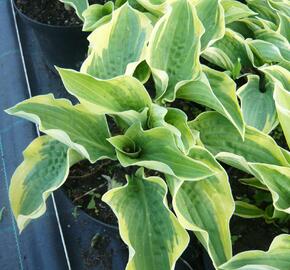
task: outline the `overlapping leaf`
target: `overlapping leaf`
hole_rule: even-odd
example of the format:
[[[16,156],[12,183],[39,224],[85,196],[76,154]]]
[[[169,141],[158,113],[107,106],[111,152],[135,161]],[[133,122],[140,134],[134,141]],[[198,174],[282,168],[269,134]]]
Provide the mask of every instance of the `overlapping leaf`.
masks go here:
[[[176,91],[184,81],[193,79],[200,75],[201,67],[199,62],[200,44],[200,40],[203,33],[203,27],[199,20],[193,5],[189,0],[180,0],[173,3],[170,10],[156,23],[150,39],[147,60],[152,72],[156,88],[156,99],[161,99],[170,101],[174,100],[174,96]]]
[[[203,65],[203,73],[201,77],[186,84],[180,88],[177,92],[176,97],[201,104],[213,109],[220,113],[230,120],[237,130],[238,130],[242,137],[244,136],[245,126],[241,111],[238,102],[236,94],[236,86],[234,81],[228,76],[224,73],[211,69]]]
[[[112,14],[112,18],[109,22],[98,27],[88,38],[90,43],[89,50],[89,55],[81,67],[81,72],[86,73],[101,79],[108,79],[125,74],[132,75],[137,65],[143,60],[146,47],[152,28],[151,21],[145,15],[129,6],[128,4],[125,4]]]
[[[223,38],[214,43],[213,45],[205,50],[202,55],[205,59],[214,64],[226,70],[233,71],[236,63],[240,62],[243,68],[248,68],[252,67],[253,60],[253,56],[250,49],[245,41],[242,36],[235,32],[229,29],[226,29],[226,32]]]
[[[9,114],[24,118],[38,124],[41,131],[67,145],[81,154],[92,162],[107,157],[114,159],[115,157],[114,150],[107,140],[110,136],[105,116],[92,114],[79,105],[73,106],[68,100],[62,99],[55,99],[52,94],[47,94],[49,95],[37,96],[22,102],[6,111]]]
[[[179,223],[174,215],[168,208],[166,199],[167,191],[166,185],[162,179],[158,177],[152,177],[146,178],[142,169],[139,169],[135,176],[131,176],[127,178],[128,182],[126,186],[111,190],[103,196],[103,200],[108,203],[115,213],[118,219],[120,233],[123,240],[129,247],[129,260],[126,269],[131,270],[164,269],[174,269],[175,263],[186,247],[189,241],[189,237],[185,230]]]
[[[194,232],[199,240],[207,250],[216,267],[231,258],[232,254],[232,250],[229,226],[229,222],[234,210],[234,202],[232,197],[227,175],[223,168],[222,168],[210,153],[203,148],[199,147],[193,147],[190,152],[189,156],[205,163],[216,172],[216,174],[201,181],[183,181],[171,176],[166,176],[173,199],[173,208],[179,220],[183,227]]]
[[[235,130],[227,119],[214,112],[202,113],[195,121],[190,123],[190,127],[199,131],[201,140],[205,147],[213,153],[220,160],[230,165],[253,175],[265,185],[270,191],[272,195],[274,207],[278,210],[290,213],[290,201],[288,195],[290,191],[290,167],[289,162],[285,157],[284,152],[280,149],[272,138],[261,132],[251,127],[247,127],[244,141],[240,138]]]
[[[197,2],[195,6],[198,16],[201,21],[205,31],[204,32],[201,38],[201,50],[203,50],[214,43],[216,41],[220,39],[224,36],[225,32],[225,22],[224,11],[220,0],[204,0],[200,1],[196,0],[193,2]]]
[[[64,84],[68,92],[77,97],[84,106],[93,113],[104,114],[109,114],[116,115],[129,125],[137,121],[145,123],[147,119],[147,111],[152,102],[150,97],[143,85],[136,79],[130,76],[121,76],[106,80],[102,80],[92,77],[92,76],[71,70],[63,69],[58,69]]]
[[[180,150],[176,144],[174,134],[169,129],[162,127],[149,130],[143,131],[139,124],[131,126],[126,132],[125,135],[118,135],[107,140],[116,148],[117,156],[123,167],[132,166],[141,166],[174,176],[183,179],[195,181],[209,177],[216,173],[206,164],[198,160],[196,160],[187,156]]]
[[[98,4],[90,5],[83,13],[84,24],[83,25],[83,31],[92,31],[103,24],[108,22],[112,17],[112,13],[114,9],[114,5],[113,2],[109,1],[110,2],[107,2],[103,5]]]

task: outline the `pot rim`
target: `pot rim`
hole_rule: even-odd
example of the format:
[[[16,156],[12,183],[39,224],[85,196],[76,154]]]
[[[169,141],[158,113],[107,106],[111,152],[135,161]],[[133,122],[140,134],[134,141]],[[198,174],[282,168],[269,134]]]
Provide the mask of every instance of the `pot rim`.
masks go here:
[[[78,29],[82,30],[83,24],[79,25],[72,25],[68,26],[64,25],[63,26],[59,25],[54,25],[43,23],[31,18],[22,12],[17,6],[15,1],[17,0],[12,0],[14,9],[15,9],[20,16],[27,20],[31,23],[37,24],[42,26],[44,27],[60,29]]]

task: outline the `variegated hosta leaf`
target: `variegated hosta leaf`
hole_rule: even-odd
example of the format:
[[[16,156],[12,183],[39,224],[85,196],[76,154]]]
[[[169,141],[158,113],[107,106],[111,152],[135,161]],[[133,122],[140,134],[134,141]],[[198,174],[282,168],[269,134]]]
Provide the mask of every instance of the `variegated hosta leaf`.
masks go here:
[[[151,105],[152,101],[148,93],[142,84],[136,78],[129,76],[121,76],[106,80],[97,79],[87,74],[80,73],[73,70],[63,69],[58,69],[63,82],[68,92],[77,97],[80,102],[89,110],[93,113],[118,115],[125,122],[129,124],[139,120],[142,122],[146,121],[147,116],[144,110]]]
[[[290,270],[290,255],[289,257],[290,249],[290,235],[283,234],[274,238],[274,239],[267,252],[256,250],[243,252],[236,255],[227,262],[219,267],[219,270],[280,270]]]
[[[175,0],[134,0],[137,2],[144,7],[144,8],[157,16],[162,16],[160,15],[164,14],[168,9],[171,1],[172,2]]]
[[[256,34],[256,39],[259,39],[273,44],[279,49],[282,56],[288,61],[290,61],[290,46],[288,40],[283,36],[279,34],[279,33],[269,29],[262,29],[257,31],[256,30],[255,36]]]
[[[253,187],[259,189],[267,191],[269,191],[268,188],[257,179],[253,177],[254,178],[245,178],[239,179],[239,183],[240,182],[245,185]]]
[[[235,215],[244,218],[260,218],[265,216],[264,210],[263,210],[252,204],[242,201],[235,201]]]
[[[60,142],[48,136],[42,136],[35,139],[27,148],[23,153],[24,160],[13,174],[9,190],[9,196],[12,210],[18,225],[20,232],[24,229],[31,220],[39,217],[45,213],[46,209],[45,201],[53,191],[57,189],[63,184],[67,177],[69,172],[69,167],[83,158],[73,150]]]
[[[76,13],[81,20],[84,20],[83,15],[82,15],[85,10],[89,7],[89,3],[88,0],[59,0],[59,1],[71,6],[75,9]]]
[[[290,147],[290,127],[289,123],[290,117],[290,71],[277,65],[267,66],[260,69],[265,73],[271,78],[273,83],[275,84],[274,97],[275,102],[279,120],[281,125],[289,147]]]
[[[226,70],[233,71],[235,65],[239,60],[243,68],[252,67],[253,57],[251,51],[242,36],[235,32],[229,29],[227,29],[224,37],[216,42],[210,47],[205,50],[202,55],[205,59],[214,64]]]
[[[170,101],[174,100],[175,91],[186,80],[190,80],[199,76],[201,69],[199,61],[200,45],[200,39],[203,32],[203,27],[199,20],[194,7],[190,0],[180,0],[173,3],[170,10],[159,20],[155,26],[150,39],[147,60],[152,72],[156,88],[156,100],[161,98]]]
[[[284,88],[279,85],[275,86],[274,96],[276,107],[278,114],[279,120],[283,130],[283,132],[287,141],[288,146],[290,149],[290,92],[285,90]]]
[[[277,30],[278,33],[282,35],[290,42],[290,17],[283,14],[278,14],[279,16],[280,21],[279,26]]]
[[[281,85],[285,90],[290,91],[290,71],[278,65],[274,65],[270,66],[266,66],[259,68],[259,69],[267,75],[272,81],[275,84]]]
[[[124,135],[115,136],[107,140],[116,148],[117,156],[123,167],[134,166],[140,166],[159,171],[183,179],[195,181],[206,178],[213,175],[215,172],[205,163],[194,159],[187,156],[180,150],[176,144],[174,134],[167,128],[161,127],[143,131],[139,124],[135,124],[128,129]]]
[[[102,25],[95,30],[88,38],[90,43],[89,50],[89,55],[81,67],[81,72],[86,73],[101,79],[108,79],[125,74],[132,75],[137,65],[144,59],[145,49],[145,45],[147,44],[152,28],[151,21],[145,15],[129,6],[128,4],[125,4],[121,7],[113,12],[111,21]]]
[[[290,5],[288,0],[268,0],[270,6],[277,11],[278,15],[282,13],[289,17],[290,15]]]
[[[267,186],[272,195],[274,207],[278,210],[290,213],[290,201],[289,197],[290,187],[290,165],[284,154],[271,137],[251,127],[247,127],[244,141],[238,136],[237,132],[232,126],[228,120],[215,112],[208,112],[200,115],[196,120],[189,123],[190,127],[199,131],[201,140],[205,147],[211,151],[216,157],[216,158],[229,165],[237,168],[253,175],[263,184]]]
[[[242,137],[244,136],[245,126],[241,111],[238,102],[236,94],[236,87],[235,83],[229,76],[222,72],[216,71],[205,66],[202,66],[203,73],[201,77],[186,84],[179,89],[176,94],[176,97],[179,98],[195,102],[206,106],[215,110],[223,115],[228,118],[239,132]]]
[[[180,150],[181,150],[186,154],[190,148],[196,143],[196,139],[192,133],[188,125],[187,120],[188,120],[186,114],[182,111],[178,109],[174,108],[167,108],[160,106],[156,104],[152,104],[149,113],[148,120],[148,124],[147,122],[149,128],[161,127],[165,127],[171,130],[174,135],[175,135],[176,139],[176,143]]]
[[[216,267],[231,258],[232,254],[232,247],[229,226],[229,222],[234,210],[234,202],[229,184],[227,175],[225,171],[208,151],[200,147],[193,147],[188,156],[205,163],[214,170],[217,174],[200,181],[183,181],[171,176],[166,176],[173,199],[173,208],[179,220],[183,227],[194,232],[199,240],[207,250]]]
[[[73,106],[70,101],[63,99],[55,99],[52,94],[47,94],[49,95],[37,96],[19,103],[6,111],[9,114],[24,118],[38,124],[40,131],[67,145],[71,148],[75,150],[88,159],[93,162],[106,157],[113,159],[115,158],[114,150],[107,140],[110,136],[105,116],[93,114],[89,112],[80,105]]]
[[[241,101],[241,107],[244,119],[247,125],[257,128],[265,133],[269,133],[277,126],[278,122],[274,98],[273,97],[273,84],[269,82],[266,83],[265,88],[262,93],[260,89],[260,80],[259,76],[255,75],[249,75],[247,78],[248,82],[244,85],[238,89],[238,95]]]
[[[271,137],[261,132],[254,128],[247,126],[244,140],[239,136],[237,131],[229,121],[221,115],[215,112],[206,112],[201,114],[193,121],[189,122],[190,128],[199,131],[201,140],[206,148],[215,155],[224,152],[232,153],[232,154],[243,157],[246,161],[254,163],[262,163],[288,167],[289,164],[280,148]]]
[[[195,8],[198,16],[201,21],[205,31],[204,32],[201,38],[201,50],[203,50],[214,43],[216,41],[220,39],[224,36],[225,32],[225,24],[224,11],[222,6],[219,0],[193,0],[193,2],[196,2]]]
[[[189,241],[189,237],[187,233],[179,223],[174,215],[168,208],[166,199],[167,191],[166,185],[162,179],[158,177],[153,177],[145,178],[143,169],[139,169],[135,176],[131,176],[127,177],[128,184],[123,187],[112,189],[103,196],[103,200],[112,208],[118,219],[120,234],[123,240],[129,247],[129,261],[126,268],[128,270],[168,269],[173,269],[177,260],[187,246]]]
[[[247,4],[249,8],[258,13],[258,16],[266,20],[272,21],[272,22],[276,23],[278,20],[277,12],[275,10],[269,3],[269,0],[247,0]]]
[[[257,13],[253,11],[246,5],[242,3],[235,0],[221,0],[221,3],[224,9],[225,15],[225,23],[228,24],[229,24],[238,20],[252,16],[256,15]]]
[[[255,66],[261,66],[268,63],[268,64],[285,61],[285,60],[281,54],[279,49],[273,44],[266,41],[260,40],[248,40],[247,43],[251,49],[255,57]]]
[[[95,29],[103,24],[108,22],[112,17],[112,13],[114,9],[114,5],[113,2],[109,1],[110,2],[106,2],[104,5],[96,4],[90,5],[83,13],[84,22],[82,31],[87,31],[89,32],[95,30]]]

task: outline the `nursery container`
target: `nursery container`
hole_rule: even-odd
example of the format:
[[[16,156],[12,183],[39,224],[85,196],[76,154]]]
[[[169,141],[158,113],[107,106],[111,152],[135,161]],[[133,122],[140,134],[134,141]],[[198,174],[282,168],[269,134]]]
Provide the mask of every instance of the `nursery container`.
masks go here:
[[[62,26],[52,25],[41,23],[35,20],[30,18],[19,10],[14,0],[13,4],[19,19],[18,18],[18,23],[32,28],[36,36],[41,49],[43,58],[46,63],[48,67],[55,71],[54,66],[58,66],[66,68],[79,69],[86,56],[88,45],[87,38],[88,34],[82,31],[82,26]]]

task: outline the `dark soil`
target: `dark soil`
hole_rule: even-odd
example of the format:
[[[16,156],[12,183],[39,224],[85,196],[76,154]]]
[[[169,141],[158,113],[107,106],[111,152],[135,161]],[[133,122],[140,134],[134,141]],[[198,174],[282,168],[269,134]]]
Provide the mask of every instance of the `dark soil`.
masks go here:
[[[72,167],[67,181],[64,186],[64,190],[66,193],[76,206],[78,206],[91,216],[101,221],[111,225],[117,225],[117,220],[114,214],[108,205],[101,200],[102,195],[106,193],[112,184],[112,178],[113,180],[113,184],[120,186],[126,183],[125,175],[130,173],[129,170],[125,171],[118,162],[107,160],[98,162],[95,164],[91,164],[87,161],[80,162]]]
[[[74,26],[81,25],[82,21],[77,17],[73,8],[69,10],[65,9],[64,4],[58,0],[14,0],[17,6],[20,10],[22,12],[30,18],[42,23],[51,25],[66,26]],[[98,3],[103,4],[107,0],[89,0],[90,4]]]
[[[278,235],[285,232],[285,229],[290,229],[290,223],[283,224],[273,223],[267,224],[263,218],[253,219],[247,219],[236,216],[232,217],[230,225],[233,243],[233,252],[236,254],[243,251],[257,249],[267,251],[273,239]],[[238,170],[225,165],[224,166],[228,173],[233,194],[235,200],[240,200],[257,205],[259,208],[264,209],[271,203],[271,197],[269,192],[250,187],[239,182],[238,179],[252,177],[252,176]]]

